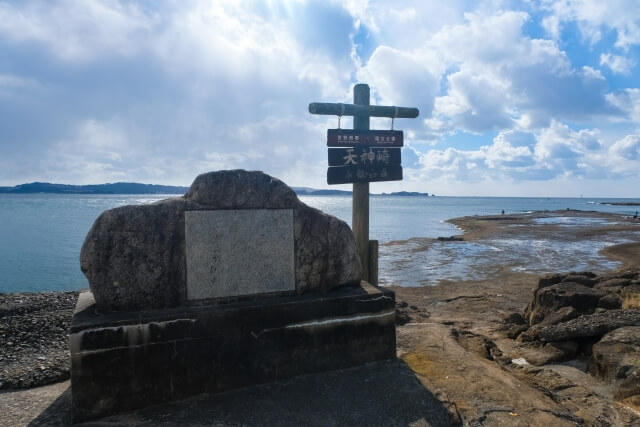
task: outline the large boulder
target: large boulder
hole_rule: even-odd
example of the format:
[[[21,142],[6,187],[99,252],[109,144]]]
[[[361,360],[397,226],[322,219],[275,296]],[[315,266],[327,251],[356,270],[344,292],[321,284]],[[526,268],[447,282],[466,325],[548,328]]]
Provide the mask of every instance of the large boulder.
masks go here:
[[[623,300],[618,294],[614,293],[610,293],[600,298],[598,304],[598,308],[609,310],[612,309],[621,309]]]
[[[561,282],[568,282],[577,283],[588,287],[592,287],[599,282],[594,273],[588,272],[584,272],[582,273],[571,273],[564,278]]]
[[[640,326],[630,326],[617,329],[608,333],[597,343],[593,347],[593,353],[588,364],[589,371],[592,375],[615,385],[615,398],[623,399],[633,396],[640,395]]]
[[[562,282],[549,286],[536,289],[533,299],[527,308],[526,316],[530,324],[533,325],[541,322],[546,316],[562,307],[570,306],[583,313],[596,308],[598,304],[599,299],[606,295],[606,291],[596,289],[574,282]]]
[[[105,211],[95,222],[86,237],[80,256],[81,268],[88,279],[98,307],[112,310],[142,310],[183,306],[188,304],[187,293],[185,226],[185,211],[264,209],[293,209],[295,293],[325,292],[336,287],[360,282],[360,262],[352,231],[345,222],[306,205],[299,200],[293,190],[279,180],[263,173],[240,170],[211,172],[198,176],[185,196],[162,201],[149,205],[125,206]]]

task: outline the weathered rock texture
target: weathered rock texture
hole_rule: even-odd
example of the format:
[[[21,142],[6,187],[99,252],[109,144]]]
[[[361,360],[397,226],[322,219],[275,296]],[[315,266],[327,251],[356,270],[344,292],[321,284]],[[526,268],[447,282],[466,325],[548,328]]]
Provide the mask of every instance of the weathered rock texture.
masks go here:
[[[593,353],[588,366],[590,374],[616,385],[616,398],[622,399],[636,395],[640,395],[640,326],[627,326],[612,331],[603,336],[601,340],[593,346]]]
[[[608,310],[608,311],[591,315],[584,315],[574,319],[548,327],[541,328],[538,334],[540,340],[545,342],[554,341],[562,341],[588,337],[599,337],[613,330],[627,326],[640,326],[640,309],[630,309],[628,310]]]
[[[81,268],[88,279],[98,307],[114,310],[129,310],[176,307],[186,305],[185,211],[232,209],[294,209],[295,276],[297,294],[313,291],[326,291],[342,285],[360,283],[360,264],[353,234],[345,222],[301,203],[291,188],[279,180],[263,173],[235,170],[212,172],[198,176],[185,196],[161,201],[151,205],[125,206],[106,211],[97,219],[86,237],[80,256]]]
[[[579,354],[589,357],[588,370],[592,375],[612,385],[615,400],[636,408],[640,402],[640,310],[632,303],[640,292],[640,269],[635,267],[601,276],[588,272],[578,273],[554,274],[541,277],[523,316],[529,325],[513,325],[516,316],[509,316],[505,329],[511,338],[516,337],[522,343],[531,342],[531,348],[537,349],[525,358],[531,364],[542,365],[552,362],[570,359]]]
[[[596,290],[580,284],[571,282],[564,282],[538,290],[532,307],[533,309],[529,318],[531,323],[535,324],[540,322],[551,313],[561,307],[571,306],[580,311],[587,310],[597,305],[600,298],[606,295],[605,291]]]

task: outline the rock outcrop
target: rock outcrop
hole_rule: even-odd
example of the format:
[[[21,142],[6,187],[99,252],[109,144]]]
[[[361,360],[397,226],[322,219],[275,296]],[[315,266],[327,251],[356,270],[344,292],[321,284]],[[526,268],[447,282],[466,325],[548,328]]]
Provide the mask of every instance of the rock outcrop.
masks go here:
[[[616,398],[623,399],[633,396],[640,395],[640,326],[629,326],[616,329],[604,335],[600,341],[593,346],[593,353],[588,365],[589,372],[596,377],[616,385]]]
[[[608,311],[591,315],[584,315],[574,319],[548,327],[542,328],[538,333],[540,340],[545,342],[562,341],[570,340],[579,338],[600,337],[607,333],[619,328],[627,326],[640,326],[640,310],[636,309],[630,309],[628,310],[608,310]]]
[[[535,291],[534,298],[528,308],[527,317],[531,325],[539,323],[547,316],[559,308],[570,306],[582,313],[587,310],[598,305],[598,300],[608,294],[603,290],[598,290],[577,282],[579,276],[573,275],[572,279],[577,281],[563,281],[559,283],[539,288]],[[588,279],[586,276],[581,277]]]
[[[234,170],[213,172],[198,176],[186,194],[182,197],[165,200],[149,205],[125,206],[105,211],[95,222],[86,237],[81,253],[81,269],[88,279],[98,307],[113,310],[133,310],[175,307],[187,305],[186,290],[185,211],[245,209],[292,209],[294,218],[295,292],[299,294],[316,291],[325,292],[342,285],[360,283],[360,263],[353,234],[345,222],[306,205],[299,200],[293,190],[279,180],[263,173]]]
[[[517,339],[538,349],[527,358],[528,362],[537,365],[573,358],[579,353],[589,357],[588,370],[593,376],[612,384],[617,401],[631,402],[637,406],[640,401],[640,309],[635,302],[640,294],[640,269],[632,269],[599,277],[591,273],[573,273],[548,275],[540,278],[532,299],[526,309],[524,317],[529,322],[525,327],[513,325],[512,316],[506,319],[508,337],[514,337],[519,332]]]

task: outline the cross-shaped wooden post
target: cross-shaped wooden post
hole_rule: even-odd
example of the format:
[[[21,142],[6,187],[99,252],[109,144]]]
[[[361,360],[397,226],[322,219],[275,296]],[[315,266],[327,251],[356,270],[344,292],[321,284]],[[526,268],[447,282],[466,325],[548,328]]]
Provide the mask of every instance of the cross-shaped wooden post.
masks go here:
[[[420,110],[414,108],[387,106],[370,106],[370,87],[366,84],[356,84],[354,88],[354,104],[326,103],[309,103],[309,113],[314,114],[348,116],[354,116],[353,130],[370,130],[370,117],[407,118],[417,118]],[[369,267],[369,182],[353,183],[352,226],[358,248],[361,264],[361,271],[362,279],[366,281],[370,280]]]

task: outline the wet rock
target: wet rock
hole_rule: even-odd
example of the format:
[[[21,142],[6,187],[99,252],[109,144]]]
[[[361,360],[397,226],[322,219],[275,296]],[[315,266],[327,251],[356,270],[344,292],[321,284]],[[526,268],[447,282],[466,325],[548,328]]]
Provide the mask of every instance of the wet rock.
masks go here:
[[[566,306],[559,309],[547,316],[545,318],[539,325],[543,327],[553,325],[567,321],[578,317],[579,315],[578,311],[574,307],[570,306]]]
[[[415,305],[410,305],[405,301],[396,301],[396,325],[402,326],[414,320],[421,321],[419,320],[428,318],[430,314],[426,310],[425,308],[421,308]]]
[[[605,312],[591,315],[584,315],[574,319],[559,324],[541,328],[538,334],[539,339],[545,342],[574,340],[575,339],[587,337],[598,337],[616,329],[627,326],[640,326],[640,309],[628,309],[626,310],[609,310]]]
[[[563,281],[564,278],[568,276],[566,275],[568,274],[557,273],[551,274],[540,277],[538,281],[537,289],[541,289],[547,287],[557,284]]]
[[[596,277],[593,273],[587,272],[583,273],[575,273],[567,275],[561,282],[569,282],[581,284],[582,286],[592,287],[599,282]]]
[[[593,347],[593,354],[589,360],[588,367],[589,372],[596,377],[616,385],[615,398],[623,399],[640,394],[640,326],[629,326],[619,328],[608,333],[597,343]]]
[[[607,310],[616,309],[620,309],[622,306],[622,298],[618,295],[614,293],[610,293],[602,297],[598,302],[598,308],[602,308]]]
[[[506,336],[511,339],[515,339],[517,338],[523,333],[529,329],[528,325],[526,324],[522,324],[524,325],[510,325],[510,326],[506,328]]]
[[[590,288],[580,284],[572,282],[564,282],[535,290],[533,301],[528,305],[526,315],[531,325],[539,323],[548,315],[552,312],[562,307],[571,306],[581,312],[585,312],[596,309],[599,299],[608,293],[604,291]]]
[[[354,237],[348,225],[340,220],[310,207],[299,201],[293,190],[277,179],[263,173],[235,170],[212,172],[198,176],[185,196],[161,201],[151,205],[125,206],[106,211],[96,220],[86,237],[81,253],[81,268],[88,279],[97,304],[102,308],[114,310],[132,310],[174,307],[186,305],[185,210],[267,209],[294,209],[295,282],[296,292],[327,291],[338,286],[360,282],[360,264]]]
[[[537,339],[538,333],[542,328],[549,326],[558,324],[576,318],[580,315],[578,311],[570,305],[559,309],[546,316],[541,322],[529,328],[520,338],[521,341],[525,342]]]
[[[527,323],[523,316],[519,313],[515,312],[510,314],[504,318],[504,323],[509,324],[520,325],[524,325]]]
[[[449,237],[437,237],[437,240],[440,241],[445,241],[447,242],[452,241],[456,241],[456,242],[460,241],[464,241],[464,238],[461,236],[451,236]]]
[[[593,286],[594,289],[598,289],[605,290],[609,292],[617,292],[622,288],[631,284],[632,283],[629,279],[621,278],[613,278],[600,282]]]
[[[408,303],[405,301],[396,301],[396,325],[402,326],[410,322],[411,319],[408,313]]]
[[[562,341],[560,342],[551,342],[546,344],[545,347],[552,347],[561,353],[561,356],[555,360],[560,361],[570,360],[575,357],[577,353],[580,344],[576,341]]]
[[[527,360],[530,363],[537,366],[541,366],[549,363],[570,360],[576,356],[578,348],[578,342],[574,341],[564,341],[562,342],[551,342],[544,345],[540,350],[528,355]]]

